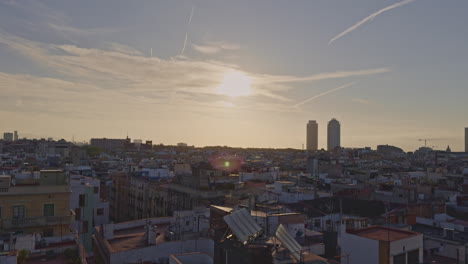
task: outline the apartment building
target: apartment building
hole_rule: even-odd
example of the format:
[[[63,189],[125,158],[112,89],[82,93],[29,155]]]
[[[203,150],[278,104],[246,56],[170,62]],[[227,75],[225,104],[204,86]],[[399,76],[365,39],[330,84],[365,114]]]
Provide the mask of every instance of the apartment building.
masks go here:
[[[20,174],[18,176],[0,175],[0,233],[4,234],[9,233],[13,233],[17,235],[28,235],[31,239],[30,244],[33,244],[27,249],[40,249],[46,247],[51,243],[58,243],[73,240],[72,232],[70,227],[74,220],[74,212],[69,209],[70,198],[71,192],[68,180],[68,176],[61,170],[42,170],[40,173]],[[10,246],[18,250],[23,248],[17,248],[10,242]],[[5,248],[2,250],[9,250]]]
[[[95,226],[109,223],[109,202],[105,201],[100,198],[100,180],[91,177],[87,177],[79,175],[72,175],[70,178],[70,182],[72,193],[70,204],[70,208],[73,208],[76,215],[73,227],[78,234],[81,242],[88,253],[91,253],[92,249],[92,234]]]

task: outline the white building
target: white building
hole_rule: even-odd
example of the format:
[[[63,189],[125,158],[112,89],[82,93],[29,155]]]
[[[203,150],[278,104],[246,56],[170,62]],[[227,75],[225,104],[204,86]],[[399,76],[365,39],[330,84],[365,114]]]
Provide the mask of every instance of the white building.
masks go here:
[[[316,198],[316,190],[312,188],[300,187],[295,184],[295,183],[287,181],[277,181],[273,184],[274,188],[274,192],[277,196],[278,201],[281,203],[296,203],[300,201],[307,200],[312,200]]]
[[[109,223],[109,202],[105,201],[100,198],[100,180],[94,178],[77,175],[70,175],[70,185],[72,192],[70,200],[70,208],[75,211],[76,217],[73,226],[75,230],[79,235],[81,242],[86,250],[90,253],[92,249],[92,235],[94,227],[100,225]]]
[[[341,263],[352,264],[375,263],[404,264],[418,264],[423,262],[423,234],[414,232],[380,226],[371,226],[371,227],[353,230],[343,230],[341,237]]]
[[[333,119],[328,123],[327,132],[327,150],[330,151],[334,150],[336,148],[341,146],[340,136],[341,134],[341,126],[339,122],[335,119]]]

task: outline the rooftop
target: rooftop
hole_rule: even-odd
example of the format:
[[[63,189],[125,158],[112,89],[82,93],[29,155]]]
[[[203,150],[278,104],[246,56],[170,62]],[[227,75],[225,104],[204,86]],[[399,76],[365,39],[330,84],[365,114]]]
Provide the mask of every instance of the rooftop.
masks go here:
[[[116,230],[114,232],[114,238],[107,240],[110,246],[109,250],[112,252],[126,251],[126,250],[142,248],[148,246],[145,239],[145,226],[144,225],[131,228]],[[162,243],[166,241],[166,237],[165,235],[169,228],[169,224],[157,224],[159,236],[157,236],[155,245]]]
[[[406,231],[382,226],[371,226],[371,227],[355,230],[351,230],[347,231],[348,233],[363,237],[374,240],[385,241],[396,241],[420,235],[422,234],[410,231]]]

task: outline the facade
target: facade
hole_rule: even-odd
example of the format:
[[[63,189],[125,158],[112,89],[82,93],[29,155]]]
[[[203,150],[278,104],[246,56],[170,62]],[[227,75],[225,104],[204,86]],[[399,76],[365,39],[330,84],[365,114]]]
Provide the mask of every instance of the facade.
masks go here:
[[[92,234],[94,226],[96,226],[109,223],[109,204],[107,201],[103,201],[100,197],[100,181],[94,178],[76,175],[70,177],[70,182],[72,193],[70,204],[70,208],[73,208],[76,215],[73,226],[79,237],[82,244],[87,252],[92,252]]]
[[[3,136],[3,140],[9,142],[13,141],[13,133],[7,132],[5,132]]]
[[[112,175],[112,189],[110,197],[110,217],[112,220],[120,222],[145,218],[165,216],[169,215],[170,211],[168,206],[168,198],[167,183],[152,180],[148,177],[136,176],[132,176],[126,173],[120,172]]]
[[[312,151],[318,150],[318,125],[316,121],[314,120],[312,120],[308,122],[306,132],[306,138],[307,142],[306,147],[307,150]]]
[[[22,177],[0,176],[0,229],[1,233],[11,233],[20,234],[24,237],[29,236],[31,245],[27,249],[39,249],[47,247],[49,243],[57,243],[65,241],[73,241],[73,236],[70,231],[70,227],[74,220],[74,214],[69,207],[71,192],[67,176],[63,171],[55,170],[42,170],[40,174],[20,175]],[[23,248],[12,248],[18,250]]]
[[[328,124],[327,131],[327,150],[330,151],[334,150],[336,148],[341,146],[341,142],[340,138],[341,134],[340,123],[336,119],[332,119]]]
[[[391,264],[418,264],[423,262],[423,234],[404,230],[380,226],[372,226],[365,228],[352,230],[342,230],[341,239],[341,263],[358,264],[366,263]],[[342,225],[344,229],[346,225]]]

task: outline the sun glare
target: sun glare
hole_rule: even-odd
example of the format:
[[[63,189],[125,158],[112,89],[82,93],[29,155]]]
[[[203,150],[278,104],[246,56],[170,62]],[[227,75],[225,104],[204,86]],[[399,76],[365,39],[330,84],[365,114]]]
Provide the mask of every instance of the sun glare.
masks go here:
[[[217,88],[217,92],[220,94],[225,95],[232,97],[247,96],[251,94],[251,78],[243,72],[236,71],[226,72],[221,83]]]

